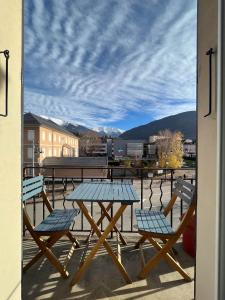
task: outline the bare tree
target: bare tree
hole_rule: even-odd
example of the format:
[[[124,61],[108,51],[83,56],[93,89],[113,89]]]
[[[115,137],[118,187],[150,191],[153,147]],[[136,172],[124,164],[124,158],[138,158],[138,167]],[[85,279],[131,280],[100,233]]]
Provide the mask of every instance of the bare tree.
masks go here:
[[[80,141],[79,145],[80,149],[79,150],[80,156],[85,156],[92,155],[92,151],[93,153],[95,150],[95,145],[101,143],[101,138],[96,134],[91,132],[87,132],[89,133],[84,134],[80,137]]]
[[[157,148],[157,153],[159,162],[159,166],[163,168],[167,167],[174,168],[178,168],[182,166],[183,162],[183,149],[182,140],[183,136],[182,136],[181,132],[174,132],[174,133],[167,129],[159,132],[159,137],[156,142]]]

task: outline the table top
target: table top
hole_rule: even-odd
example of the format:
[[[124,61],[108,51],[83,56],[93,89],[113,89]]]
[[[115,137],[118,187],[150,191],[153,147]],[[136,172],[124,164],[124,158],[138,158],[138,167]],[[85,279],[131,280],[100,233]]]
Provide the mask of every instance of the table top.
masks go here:
[[[82,183],[69,195],[65,199],[68,201],[86,201],[91,202],[89,201],[98,202],[117,202],[129,204],[140,201],[140,198],[136,192],[132,184],[125,183],[105,182],[89,182],[87,183]]]

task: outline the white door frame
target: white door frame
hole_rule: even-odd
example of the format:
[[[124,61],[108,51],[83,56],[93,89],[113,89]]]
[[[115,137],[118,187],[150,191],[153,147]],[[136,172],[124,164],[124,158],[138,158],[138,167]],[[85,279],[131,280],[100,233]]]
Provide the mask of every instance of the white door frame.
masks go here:
[[[219,177],[218,188],[219,196],[218,229],[218,261],[217,259],[218,267],[218,300],[225,300],[225,19],[225,2],[222,0],[220,0],[218,10],[218,56],[218,119],[219,137],[218,135],[219,143]]]

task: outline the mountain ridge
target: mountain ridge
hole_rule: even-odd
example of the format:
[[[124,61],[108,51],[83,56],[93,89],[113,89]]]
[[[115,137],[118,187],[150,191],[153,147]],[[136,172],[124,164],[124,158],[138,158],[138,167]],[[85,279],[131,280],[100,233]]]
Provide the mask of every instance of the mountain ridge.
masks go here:
[[[126,131],[119,136],[119,138],[126,139],[148,139],[149,136],[158,134],[159,131],[167,129],[171,130],[172,132],[176,131],[180,131],[184,136],[184,138],[189,139],[196,140],[196,111],[187,111],[181,113],[165,117],[158,120],[153,121],[143,125],[135,127]]]

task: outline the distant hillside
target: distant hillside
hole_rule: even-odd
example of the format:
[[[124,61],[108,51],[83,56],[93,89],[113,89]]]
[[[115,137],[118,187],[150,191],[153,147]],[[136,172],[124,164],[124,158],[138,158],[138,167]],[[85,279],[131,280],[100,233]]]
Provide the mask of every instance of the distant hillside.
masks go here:
[[[98,134],[94,131],[84,126],[79,125],[77,124],[75,125],[71,123],[65,123],[63,126],[69,131],[76,135],[92,134],[96,134],[96,135]]]
[[[168,129],[172,131],[181,131],[185,138],[192,139],[196,139],[196,111],[188,111],[160,119],[141,126],[136,127],[124,132],[124,133],[120,135],[120,138],[127,139],[136,139],[134,140],[143,139],[147,139],[150,137],[149,136],[157,134],[160,130],[163,130]]]

